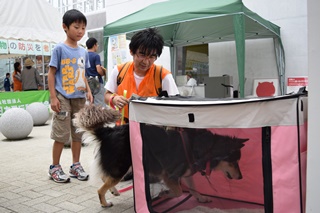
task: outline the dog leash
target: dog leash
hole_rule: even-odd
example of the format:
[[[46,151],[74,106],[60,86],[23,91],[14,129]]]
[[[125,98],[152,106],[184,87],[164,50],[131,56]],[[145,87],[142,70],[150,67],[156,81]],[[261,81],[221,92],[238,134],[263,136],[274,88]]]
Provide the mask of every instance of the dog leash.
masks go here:
[[[188,138],[186,134],[187,134],[184,130],[183,128],[179,128],[178,131],[180,134],[182,141],[184,149],[185,154],[188,162],[189,164],[190,169],[191,167],[191,172],[194,173],[198,171],[200,172],[202,176],[206,176],[209,177],[211,173],[211,164],[209,159],[206,163],[206,165],[205,170],[197,169],[195,169],[192,163],[193,162],[195,162],[194,158],[191,160],[193,160],[191,163],[190,157],[190,153],[188,151],[186,140],[188,143]],[[193,158],[193,155],[192,156]]]
[[[195,173],[193,165],[194,159],[192,159],[193,161],[191,161],[190,156],[190,152],[187,151],[191,149],[188,149],[187,147],[188,137],[186,137],[187,135],[185,134],[187,134],[184,130],[183,128],[179,128],[178,131],[180,134],[180,135],[182,142],[184,150],[189,166],[191,170],[192,175],[193,174]]]

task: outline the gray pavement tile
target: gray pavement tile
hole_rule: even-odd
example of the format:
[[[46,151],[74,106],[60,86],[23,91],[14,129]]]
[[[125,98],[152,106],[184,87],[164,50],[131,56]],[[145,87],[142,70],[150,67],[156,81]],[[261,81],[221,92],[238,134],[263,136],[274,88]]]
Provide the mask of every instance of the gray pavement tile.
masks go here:
[[[37,190],[35,191],[41,194],[41,196],[46,195],[53,197],[59,197],[64,195],[64,193],[59,191],[57,191],[53,189],[47,189],[43,190]]]
[[[129,213],[134,212],[133,207],[133,194],[132,190],[127,191],[116,197],[109,192],[107,194],[107,199],[113,202],[114,206],[106,209],[101,207],[99,201],[97,191],[102,184],[101,180],[97,185],[90,181],[79,181],[72,178],[70,183],[64,184],[54,183],[47,175],[49,166],[51,162],[52,148],[53,141],[49,138],[50,134],[50,121],[48,121],[46,126],[34,127],[28,138],[16,141],[8,141],[0,132],[0,162],[1,166],[0,181],[0,211],[5,213],[10,212],[20,213],[35,212],[57,212],[61,213],[80,212],[82,213],[87,212],[93,213],[100,212],[106,212],[110,213],[117,212],[124,212]],[[82,148],[81,155],[81,163],[86,171],[90,174],[90,168],[93,157],[94,145],[90,145]],[[70,148],[65,148],[62,153],[60,164],[67,175],[72,161]],[[131,181],[121,182],[117,185],[118,190],[132,185]]]
[[[7,201],[1,203],[0,206],[4,207],[8,207],[7,208],[18,204],[22,204],[31,200],[30,198],[24,197],[19,197],[19,198],[7,200]]]
[[[10,185],[15,186],[22,187],[26,187],[30,186],[30,183],[27,183],[20,180],[22,179],[18,180],[20,179],[13,181],[11,179],[10,184]]]
[[[123,213],[131,213],[135,212],[134,209],[134,207],[132,207],[122,212]]]
[[[68,200],[71,202],[77,204],[81,204],[86,201],[92,199],[92,198],[97,199],[97,196],[96,195],[91,193],[92,194],[85,193],[81,195],[76,197],[76,199],[72,200]]]
[[[56,205],[62,202],[71,200],[76,198],[76,196],[68,194],[63,194],[62,196],[56,197],[46,201],[46,203],[50,204],[51,205]]]
[[[99,202],[98,198],[98,194],[95,198],[96,199],[89,199],[85,201],[84,201],[80,204],[85,207],[94,209],[98,210],[102,209]]]
[[[82,206],[78,204],[74,204],[74,203],[67,201],[63,202],[62,202],[56,205],[56,206],[66,210],[68,210],[72,212],[78,212],[85,209],[87,207]],[[75,197],[74,199],[76,199]]]
[[[2,197],[0,197],[0,205],[1,207],[1,203],[7,202],[9,199]]]
[[[38,204],[33,206],[33,208],[38,210],[42,212],[51,213],[56,212],[60,212],[62,209],[56,206],[47,204],[45,203],[40,203]]]
[[[37,197],[39,198],[32,199],[27,202],[23,203],[25,205],[30,206],[37,205],[37,204],[46,202],[51,199],[53,198],[50,196],[44,195],[46,196]]]
[[[47,184],[43,185],[38,185],[34,186],[33,191],[37,192],[41,192],[40,193],[47,190],[51,190],[53,188],[52,185],[48,184],[48,181],[43,181]],[[57,189],[56,191],[58,191]]]
[[[17,186],[12,186],[11,184],[7,183],[3,184],[3,187],[0,188],[0,190],[2,193],[6,192],[10,191],[9,192],[19,189],[19,187]],[[1,198],[1,193],[0,196]]]
[[[20,193],[18,193],[24,197],[27,197],[33,199],[38,198],[43,196],[43,195],[38,193],[31,190],[28,190],[24,191]]]
[[[34,213],[39,212],[39,211],[31,207],[21,204],[15,204],[17,205],[8,206],[7,208],[15,212],[22,213]]]
[[[3,213],[12,213],[13,211],[3,207],[0,207],[0,212]]]
[[[15,193],[8,191],[4,191],[4,192],[0,194],[0,197],[2,197],[6,198],[10,200],[14,199],[18,199],[18,198],[22,197],[22,196],[16,193]]]
[[[12,192],[17,193],[23,193],[23,192],[32,190],[33,192],[33,190],[36,186],[32,184],[31,186],[29,183],[29,185],[15,189],[16,190],[11,190]]]

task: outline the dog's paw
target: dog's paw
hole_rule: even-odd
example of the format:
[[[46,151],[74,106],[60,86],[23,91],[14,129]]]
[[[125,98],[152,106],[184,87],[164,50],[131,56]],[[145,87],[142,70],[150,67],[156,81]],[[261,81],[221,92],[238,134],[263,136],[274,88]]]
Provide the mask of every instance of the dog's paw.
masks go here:
[[[165,191],[161,191],[158,195],[158,197],[163,198],[170,198],[174,197],[172,193],[168,190],[163,190]]]
[[[101,207],[106,208],[112,207],[113,205],[113,203],[111,202],[106,202],[106,204],[101,204]]]
[[[200,195],[196,197],[197,201],[200,203],[208,203],[212,201],[210,198],[205,196]]]
[[[113,194],[115,196],[120,196],[120,194],[118,190],[114,187],[113,187],[109,189],[112,195]]]

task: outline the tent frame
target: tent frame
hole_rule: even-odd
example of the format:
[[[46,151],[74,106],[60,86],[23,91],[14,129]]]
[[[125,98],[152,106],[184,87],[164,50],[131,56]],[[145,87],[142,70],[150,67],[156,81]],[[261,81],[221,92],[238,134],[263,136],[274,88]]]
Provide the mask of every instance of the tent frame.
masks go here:
[[[201,5],[197,4],[190,0],[170,0],[163,2],[155,3],[143,9],[104,26],[104,33],[105,65],[107,65],[108,49],[109,37],[114,35],[125,34],[129,41],[135,32],[151,27],[157,27],[164,38],[166,46],[170,47],[171,69],[174,76],[176,75],[176,47],[227,41],[235,41],[236,49],[238,72],[240,96],[243,99],[245,88],[245,39],[273,38],[280,89],[280,95],[285,94],[285,59],[284,50],[280,36],[280,28],[272,23],[264,19],[251,11],[244,6],[241,0],[219,0],[215,1],[209,0],[204,0]],[[186,36],[186,34],[181,33],[182,29],[186,32],[187,26],[199,27],[195,25],[212,23],[212,26],[220,26],[218,20],[228,20],[228,24],[232,24],[232,29],[227,29],[225,34],[219,33],[226,29],[221,28],[220,32],[211,32],[212,27],[207,32],[194,32],[193,38]],[[155,12],[161,11],[165,8],[175,8],[175,11],[162,15]],[[185,40],[180,38],[186,38]]]

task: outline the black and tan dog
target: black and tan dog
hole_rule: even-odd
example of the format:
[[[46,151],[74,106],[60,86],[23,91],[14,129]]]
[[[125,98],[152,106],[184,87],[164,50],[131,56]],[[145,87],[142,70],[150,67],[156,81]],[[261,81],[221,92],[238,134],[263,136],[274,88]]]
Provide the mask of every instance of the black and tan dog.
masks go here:
[[[243,139],[215,134],[205,129],[175,128],[167,128],[145,124],[141,124],[140,127],[142,139],[144,144],[143,148],[145,167],[149,174],[156,177],[164,182],[169,189],[169,191],[160,195],[168,197],[178,197],[183,193],[179,182],[183,177],[192,195],[200,202],[210,202],[211,199],[198,193],[193,186],[192,175],[198,172],[205,173],[209,171],[216,170],[222,171],[227,178],[232,179],[241,179],[242,177],[238,163],[241,156],[240,150],[248,139]],[[114,187],[122,178],[132,164],[129,133],[129,124],[118,126],[110,127],[106,125],[116,122],[120,117],[119,111],[91,105],[85,107],[77,113],[74,122],[77,127],[84,132],[84,140],[93,140],[98,143],[98,147],[95,159],[101,173],[101,177],[104,182],[102,187],[98,191],[100,202],[103,207],[108,207],[113,205],[105,200],[105,195],[108,190],[117,192]]]

